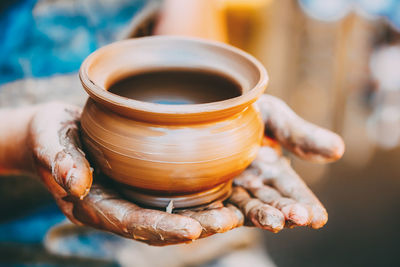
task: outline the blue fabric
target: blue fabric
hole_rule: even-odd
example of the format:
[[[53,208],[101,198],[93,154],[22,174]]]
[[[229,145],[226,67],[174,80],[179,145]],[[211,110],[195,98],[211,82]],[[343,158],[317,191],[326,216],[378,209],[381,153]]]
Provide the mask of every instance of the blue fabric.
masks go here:
[[[0,243],[7,244],[7,243],[29,245],[38,245],[43,244],[44,238],[47,232],[54,226],[66,220],[66,218],[59,209],[55,203],[48,205],[40,208],[31,213],[24,216],[24,217],[0,224]],[[109,261],[110,266],[116,266],[115,261],[116,252],[126,243],[121,242],[121,237],[105,232],[90,230],[80,232],[67,234],[59,237],[61,242],[57,242],[57,247],[53,247],[53,250],[57,251],[62,255],[70,255],[77,259],[101,259]],[[50,265],[45,263],[50,259],[42,259],[35,254],[38,258],[36,263],[22,263],[17,259],[11,259],[15,261],[14,265],[9,263],[5,264],[0,261],[0,266],[65,266],[59,263]],[[38,252],[32,250],[30,256]],[[26,248],[24,253],[27,253]]]
[[[78,1],[67,9],[51,5],[44,14],[34,14],[33,9],[38,0],[21,0],[9,6],[1,12],[0,21],[0,85],[7,82],[26,77],[44,77],[59,73],[68,73],[77,71],[85,57],[97,48],[115,40],[117,35],[130,21],[136,12],[144,6],[146,0],[117,0],[109,4],[103,4],[92,1]]]
[[[0,224],[0,242],[31,243],[41,243],[45,235],[50,228],[66,219],[55,203],[50,205],[45,206],[38,209],[34,212],[16,220],[13,220],[8,222],[4,222]]]

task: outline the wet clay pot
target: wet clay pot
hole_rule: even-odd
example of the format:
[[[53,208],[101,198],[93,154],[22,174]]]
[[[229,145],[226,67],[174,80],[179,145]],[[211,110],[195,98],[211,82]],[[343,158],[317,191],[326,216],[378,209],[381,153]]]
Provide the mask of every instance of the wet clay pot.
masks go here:
[[[159,36],[141,38],[116,42],[95,51],[81,64],[80,75],[82,85],[90,97],[85,105],[81,119],[82,133],[82,140],[94,166],[119,184],[120,191],[127,197],[146,206],[166,207],[172,199],[174,207],[187,207],[200,205],[229,196],[233,178],[245,169],[256,157],[263,133],[263,126],[260,115],[254,103],[266,88],[268,77],[265,69],[255,58],[244,52],[226,44],[189,38]],[[111,84],[128,76],[152,70],[161,70],[171,68],[179,68],[195,70],[207,70],[223,74],[232,78],[241,86],[243,92],[240,96],[221,101],[203,104],[169,105],[138,101],[120,96],[107,91]]]

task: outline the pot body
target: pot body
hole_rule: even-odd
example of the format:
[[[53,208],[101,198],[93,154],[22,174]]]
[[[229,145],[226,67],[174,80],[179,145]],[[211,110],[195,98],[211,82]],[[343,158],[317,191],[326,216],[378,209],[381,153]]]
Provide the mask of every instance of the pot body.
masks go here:
[[[259,113],[254,103],[265,90],[268,80],[266,70],[255,58],[241,50],[225,44],[198,39],[166,36],[140,38],[117,42],[99,49],[90,55],[83,63],[80,70],[80,77],[83,87],[90,96],[83,111],[81,119],[83,142],[94,166],[118,183],[120,191],[137,202],[150,206],[165,207],[172,199],[174,207],[183,207],[196,206],[229,196],[233,177],[246,168],[256,156],[263,133],[263,127]],[[108,91],[111,84],[125,77],[151,70],[172,69],[209,71],[233,78],[240,85],[242,95],[225,100],[201,104],[179,105],[165,105],[139,101],[114,94]]]
[[[120,183],[131,186],[135,189],[161,196],[191,194],[206,191],[227,182],[246,168],[256,156],[263,133],[263,126],[260,115],[254,103],[237,113],[223,119],[187,124],[163,124],[141,121],[120,115],[89,99],[86,104],[81,117],[84,144],[90,156],[103,173]]]

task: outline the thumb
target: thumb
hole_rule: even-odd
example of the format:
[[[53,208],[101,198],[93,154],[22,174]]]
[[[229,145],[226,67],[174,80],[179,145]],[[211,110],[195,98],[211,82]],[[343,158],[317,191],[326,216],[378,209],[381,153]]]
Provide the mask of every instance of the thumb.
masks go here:
[[[281,100],[275,97],[268,95],[263,95],[257,102],[261,112],[265,125],[267,135],[276,140],[287,149],[301,158],[312,161],[322,163],[335,161],[342,157],[345,147],[342,138],[338,135],[328,130],[324,129],[302,119]]]
[[[48,169],[51,173],[55,181],[70,195],[82,198],[88,194],[92,181],[92,169],[85,157],[84,153],[80,148],[78,126],[81,110],[77,107],[57,102],[53,102],[44,105],[39,109],[31,121],[30,130],[30,144],[32,147],[33,155],[37,163]]]

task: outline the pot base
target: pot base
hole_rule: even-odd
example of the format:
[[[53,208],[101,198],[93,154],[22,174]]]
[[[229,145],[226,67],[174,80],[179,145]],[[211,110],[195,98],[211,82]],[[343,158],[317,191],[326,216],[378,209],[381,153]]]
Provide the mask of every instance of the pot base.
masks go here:
[[[186,208],[199,206],[207,204],[212,202],[218,200],[222,201],[228,198],[231,193],[232,187],[232,180],[205,191],[188,194],[184,195],[172,196],[166,196],[146,194],[138,191],[136,189],[121,185],[119,189],[124,196],[133,201],[142,205],[160,208],[166,208],[171,201],[173,201],[173,208]]]

